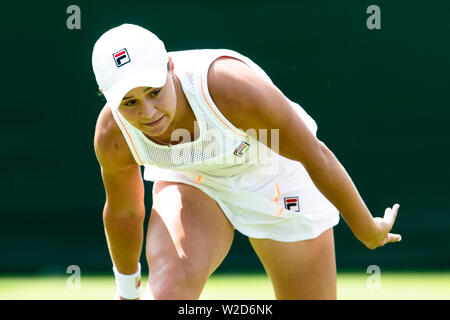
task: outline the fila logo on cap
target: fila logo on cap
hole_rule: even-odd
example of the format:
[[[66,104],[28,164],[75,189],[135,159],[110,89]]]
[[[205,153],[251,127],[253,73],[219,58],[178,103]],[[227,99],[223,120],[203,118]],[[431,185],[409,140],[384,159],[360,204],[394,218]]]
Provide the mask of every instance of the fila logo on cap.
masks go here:
[[[247,152],[250,146],[247,142],[244,141],[235,149],[234,154],[240,157],[246,152]]]
[[[300,211],[299,202],[299,198],[297,197],[285,197],[284,200],[285,208],[288,210],[298,212]]]
[[[120,67],[130,62],[131,61],[128,53],[126,49],[127,48],[124,48],[114,53],[113,56],[115,62],[117,67]]]

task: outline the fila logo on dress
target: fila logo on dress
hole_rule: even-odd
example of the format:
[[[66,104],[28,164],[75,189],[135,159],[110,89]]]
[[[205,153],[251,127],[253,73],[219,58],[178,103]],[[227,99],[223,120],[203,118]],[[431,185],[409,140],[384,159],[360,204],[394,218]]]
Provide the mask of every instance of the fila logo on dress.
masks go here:
[[[244,141],[235,149],[234,154],[237,156],[242,157],[248,150],[250,146],[247,142]]]

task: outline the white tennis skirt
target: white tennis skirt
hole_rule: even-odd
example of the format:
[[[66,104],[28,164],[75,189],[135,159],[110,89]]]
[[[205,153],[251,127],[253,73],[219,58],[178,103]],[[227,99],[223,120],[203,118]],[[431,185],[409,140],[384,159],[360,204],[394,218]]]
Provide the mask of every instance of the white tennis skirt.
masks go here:
[[[292,242],[315,238],[328,229],[338,224],[340,218],[338,210],[334,206],[317,188],[312,181],[305,168],[298,162],[280,156],[277,169],[275,174],[266,174],[258,167],[246,170],[245,173],[228,177],[220,177],[203,172],[181,171],[159,168],[147,165],[145,166],[144,179],[150,181],[163,181],[184,183],[198,188],[217,202],[235,229],[247,236],[253,238],[265,238],[285,242]]]

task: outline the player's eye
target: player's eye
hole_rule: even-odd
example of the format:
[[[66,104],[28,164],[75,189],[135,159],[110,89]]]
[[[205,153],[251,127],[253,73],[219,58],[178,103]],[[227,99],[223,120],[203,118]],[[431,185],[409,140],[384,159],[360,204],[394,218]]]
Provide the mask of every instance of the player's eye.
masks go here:
[[[161,89],[157,89],[153,91],[150,93],[151,98],[152,97],[155,97],[160,93]]]
[[[136,100],[134,99],[130,99],[132,100],[127,100],[127,101],[123,103],[123,105],[128,106],[133,106],[136,102]]]

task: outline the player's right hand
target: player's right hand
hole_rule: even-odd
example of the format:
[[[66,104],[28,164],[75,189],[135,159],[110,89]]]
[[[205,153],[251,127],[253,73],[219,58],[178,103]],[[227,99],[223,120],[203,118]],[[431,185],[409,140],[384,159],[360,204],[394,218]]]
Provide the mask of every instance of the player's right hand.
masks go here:
[[[361,240],[367,248],[372,249],[372,250],[391,242],[398,242],[402,239],[401,235],[397,234],[389,233],[392,229],[397,216],[398,210],[400,206],[399,204],[395,204],[392,208],[386,208],[383,218],[379,217],[373,218],[374,225],[374,229],[370,233],[369,237],[365,240]]]

